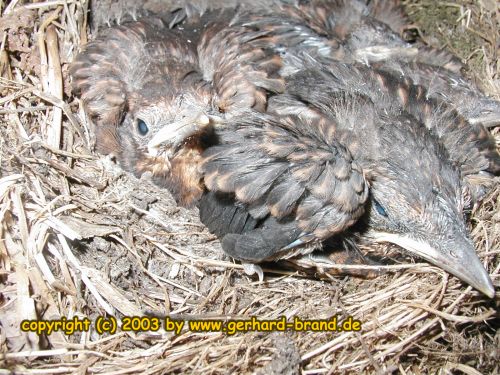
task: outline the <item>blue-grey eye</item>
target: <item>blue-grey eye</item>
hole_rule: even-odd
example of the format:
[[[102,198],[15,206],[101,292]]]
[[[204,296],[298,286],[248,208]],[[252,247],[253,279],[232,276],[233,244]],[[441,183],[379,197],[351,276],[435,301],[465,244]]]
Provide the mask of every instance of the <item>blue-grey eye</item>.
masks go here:
[[[141,119],[137,119],[137,129],[138,133],[142,136],[144,136],[148,133],[149,129],[146,123]]]
[[[377,201],[374,198],[373,200],[373,204],[376,210],[381,216],[388,217],[388,215],[386,211],[382,205]]]

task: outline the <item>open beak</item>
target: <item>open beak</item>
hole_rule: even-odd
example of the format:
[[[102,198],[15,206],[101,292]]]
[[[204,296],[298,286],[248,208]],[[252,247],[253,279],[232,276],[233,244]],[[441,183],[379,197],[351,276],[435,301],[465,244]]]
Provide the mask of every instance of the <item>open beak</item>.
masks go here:
[[[440,250],[437,246],[435,247],[426,242],[414,239],[408,236],[392,233],[379,232],[371,234],[374,239],[379,242],[389,242],[398,245],[412,253],[421,257],[454,275],[463,281],[492,299],[495,295],[495,289],[489,276],[482,264],[469,240],[464,238],[456,238],[453,247],[449,250]]]
[[[176,148],[182,144],[186,139],[208,126],[211,122],[210,118],[203,113],[199,113],[193,116],[189,116],[178,121],[169,124],[160,129],[148,143],[148,153],[154,157],[159,154],[160,146],[167,148]]]

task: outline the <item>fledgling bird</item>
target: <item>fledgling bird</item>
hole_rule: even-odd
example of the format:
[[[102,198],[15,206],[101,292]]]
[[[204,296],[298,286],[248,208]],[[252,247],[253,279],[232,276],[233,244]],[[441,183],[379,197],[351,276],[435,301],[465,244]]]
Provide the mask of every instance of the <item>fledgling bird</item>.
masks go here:
[[[498,173],[498,155],[489,135],[472,111],[458,112],[464,93],[476,95],[473,87],[447,89],[447,83],[461,78],[448,54],[411,47],[397,35],[405,21],[397,7],[381,2],[355,2],[351,11],[344,2],[328,0],[277,4],[277,8],[197,14],[178,13],[170,22],[150,18],[108,29],[79,56],[71,72],[96,127],[97,146],[116,155],[123,167],[139,176],[148,171],[160,186],[166,186],[183,205],[198,202],[202,221],[221,239],[224,252],[242,261],[257,263],[264,260],[290,258],[321,248],[324,241],[339,234],[349,238],[349,228],[362,219],[369,228],[361,237],[392,242],[442,267],[490,296],[494,290],[474,251],[461,216],[464,202],[462,189],[470,190],[475,181],[467,177],[482,173]],[[441,85],[436,85],[426,76],[436,76]],[[408,162],[417,153],[418,166]],[[480,193],[466,195],[478,200]]]
[[[402,80],[408,77],[414,83],[424,87],[428,97],[448,103],[470,122],[490,127],[500,124],[500,106],[497,101],[490,99],[463,77],[460,71],[463,66],[459,59],[446,51],[428,47],[418,42],[408,43],[402,36],[409,23],[399,1],[325,0],[299,2],[295,6],[283,4],[278,12],[249,15],[246,24],[271,32],[277,52],[281,53],[284,63],[280,73],[284,76],[295,73],[307,67],[334,64],[338,62],[351,63],[359,63],[379,69],[398,76]]]
[[[169,13],[161,19],[153,16],[107,29],[81,53],[71,68],[75,91],[80,94],[95,125],[98,152],[115,154],[123,167],[139,176],[148,171],[159,185],[167,187],[181,204],[188,205],[196,201],[203,192],[203,184],[197,169],[201,152],[210,140],[213,127],[222,118],[233,116],[249,107],[265,112],[268,95],[283,91],[283,82],[278,75],[285,77],[310,65],[317,66],[335,64],[339,61],[355,62],[354,56],[363,48],[410,49],[395,33],[402,28],[406,21],[400,8],[392,2],[373,2],[368,6],[361,1],[351,2],[326,0],[300,3],[292,5],[275,1],[276,9],[237,10],[233,9],[205,13],[188,7]],[[409,77],[427,89],[426,95],[434,94],[440,97],[449,97],[455,102],[456,96],[469,99],[476,91],[467,88],[454,95],[458,89],[445,90],[446,82],[464,80],[423,66]],[[378,67],[398,76],[406,74],[408,61],[398,62],[394,53],[377,59]],[[389,23],[368,38],[350,37],[364,25],[378,26],[383,20]],[[438,58],[444,67],[449,59],[437,53],[427,53]],[[432,77],[433,90],[428,90],[430,84],[421,77]],[[469,105],[480,113],[482,106]],[[353,46],[348,40],[359,40]]]
[[[441,141],[422,123],[398,105],[380,107],[368,97],[358,92],[345,90],[335,72],[321,69],[300,72],[289,78],[286,94],[273,97],[267,114],[251,113],[217,132],[221,143],[205,151],[202,167],[205,184],[210,191],[200,201],[200,217],[207,226],[220,237],[224,251],[236,259],[252,263],[300,256],[320,248],[322,242],[336,235],[350,236],[349,228],[359,220],[365,221],[368,229],[357,234],[367,240],[395,243],[412,254],[418,255],[453,274],[490,297],[494,296],[494,288],[469,239],[463,216],[463,182],[460,170]],[[447,121],[446,116],[434,121]]]
[[[295,116],[316,108],[327,114],[339,110],[317,95],[321,92],[339,93],[348,92],[368,98],[379,113],[389,111],[388,119],[396,121],[398,110],[408,112],[406,122],[418,122],[422,136],[430,136],[447,151],[434,157],[458,166],[462,177],[455,177],[461,187],[458,209],[449,216],[460,224],[464,204],[470,205],[484,194],[481,184],[499,172],[500,160],[493,140],[482,124],[487,119],[499,122],[499,104],[486,98],[460,76],[458,61],[446,52],[425,48],[415,49],[402,40],[396,33],[406,22],[399,7],[372,3],[371,9],[358,1],[353,8],[351,2],[338,1],[308,2],[294,14],[292,22],[283,22],[283,15],[253,16],[247,24],[269,31],[284,62],[281,72],[288,79],[287,92],[301,93],[299,101],[283,96],[274,97],[269,112],[275,111],[279,118],[253,119],[258,125],[251,131],[248,122],[235,127],[234,138],[227,137],[234,146],[227,154],[215,156],[224,146],[209,149],[204,163],[205,183],[212,192],[203,197],[199,207],[202,221],[221,238],[224,250],[235,258],[250,262],[295,256],[319,247],[322,240],[347,229],[370,204],[362,201],[356,210],[338,213],[338,201],[328,206],[317,204],[318,212],[308,211],[316,220],[319,226],[330,223],[324,210],[331,209],[335,217],[330,219],[338,226],[310,233],[311,228],[302,226],[306,216],[292,203],[305,192],[294,185],[279,184],[272,179],[282,170],[273,168],[263,170],[264,161],[251,153],[248,143],[255,139],[256,144],[265,144],[265,137],[256,135],[262,127],[274,132],[283,126],[281,116]],[[490,280],[474,254],[470,241],[462,240],[463,256],[479,277],[461,275],[463,269],[443,247],[436,251],[437,243],[431,245],[403,240],[392,233],[384,238],[443,267],[491,296],[493,292]],[[327,79],[322,75],[306,75],[307,79],[289,78],[296,74],[303,74],[307,68],[329,67],[335,73]],[[366,222],[376,223],[376,213],[387,212],[377,201],[365,216]],[[361,143],[354,134],[344,133],[345,140],[336,139],[345,147],[357,147]],[[409,164],[407,170],[386,168],[379,173],[392,173],[402,180],[413,171]],[[462,239],[467,237],[464,222],[447,232]],[[395,144],[404,150],[419,149],[418,141],[401,142]],[[234,150],[245,143],[245,156],[239,167]],[[397,184],[393,203],[397,206],[405,196],[396,190],[405,184]],[[256,203],[244,193],[250,191],[257,195],[269,189]],[[284,215],[279,213],[278,197],[288,207]],[[436,162],[425,171],[430,175],[441,168]],[[422,186],[415,184],[406,192],[417,195]],[[398,225],[398,215],[409,214],[400,208],[391,219]],[[248,130],[247,138],[236,138],[244,129]],[[272,165],[284,167],[283,160],[273,160]],[[363,128],[358,128],[359,133],[371,140]],[[373,192],[379,193],[389,187],[382,185]],[[300,123],[301,119],[286,119],[287,123]],[[398,153],[393,153],[395,159],[388,163],[399,163]],[[435,215],[444,214],[436,204]],[[393,129],[386,134],[395,136],[399,133]],[[381,150],[371,149],[374,158]],[[390,20],[390,25],[381,23],[381,19]],[[407,129],[400,134],[400,140],[406,136]],[[422,179],[425,184],[425,177],[413,172]],[[476,174],[487,177],[475,179]],[[370,228],[380,229],[373,223]],[[264,178],[256,179],[261,172]],[[277,183],[280,189],[272,190]]]
[[[408,78],[415,84],[425,87],[429,98],[442,100],[452,106],[470,123],[491,127],[500,124],[500,106],[498,102],[487,97],[474,85],[466,80],[461,73],[463,65],[457,57],[446,51],[425,46],[418,42],[414,43],[407,43],[401,36],[401,30],[408,26],[408,21],[398,1],[377,1],[372,6],[375,17],[361,17],[356,21],[350,23],[349,32],[341,39],[351,59],[387,72],[397,76],[401,80]],[[344,7],[351,8],[348,4],[340,0]]]
[[[284,85],[282,79],[275,74],[279,68],[280,60],[266,50],[265,32],[254,32],[229,25],[236,11],[206,13],[177,24],[172,29],[160,18],[151,17],[115,26],[105,30],[80,53],[71,67],[74,91],[80,95],[95,129],[97,150],[102,153],[115,155],[123,168],[139,176],[149,172],[157,184],[168,188],[181,204],[189,205],[196,201],[204,191],[197,165],[201,160],[200,154],[211,136],[213,123],[235,115],[246,109],[264,110],[268,92],[281,92]]]

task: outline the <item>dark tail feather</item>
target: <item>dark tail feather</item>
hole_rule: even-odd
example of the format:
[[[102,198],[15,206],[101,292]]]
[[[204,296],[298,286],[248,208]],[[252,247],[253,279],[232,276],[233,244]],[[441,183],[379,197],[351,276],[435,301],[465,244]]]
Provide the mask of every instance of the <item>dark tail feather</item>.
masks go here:
[[[251,230],[242,234],[231,233],[225,236],[222,240],[222,246],[225,253],[232,257],[243,261],[254,262],[259,262],[279,257],[281,250],[299,238],[301,231],[294,223],[287,224],[279,223],[273,218],[269,218],[265,223],[264,227]]]
[[[229,233],[233,233],[240,234],[254,229],[257,225],[257,221],[249,214],[247,210],[242,207],[236,206],[234,200],[230,194],[219,194],[212,192],[206,192],[200,200],[198,205],[200,213],[200,220],[206,225],[210,232],[220,238]]]

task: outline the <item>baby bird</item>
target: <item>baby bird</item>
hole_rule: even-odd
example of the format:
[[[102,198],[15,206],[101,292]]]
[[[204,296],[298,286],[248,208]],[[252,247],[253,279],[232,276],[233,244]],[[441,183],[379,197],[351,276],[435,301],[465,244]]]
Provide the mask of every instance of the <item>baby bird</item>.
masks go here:
[[[469,206],[480,198],[486,190],[481,184],[499,172],[500,160],[494,141],[481,122],[499,122],[499,103],[488,99],[461,77],[457,60],[446,52],[425,48],[416,49],[401,39],[398,33],[406,22],[399,7],[376,1],[370,7],[361,2],[325,1],[307,2],[292,12],[291,21],[283,23],[284,15],[251,16],[247,24],[269,31],[284,64],[280,72],[287,80],[287,94],[271,98],[268,117],[257,114],[230,126],[230,135],[218,130],[222,144],[207,150],[203,164],[206,186],[211,192],[205,195],[199,205],[202,221],[221,238],[224,251],[245,263],[294,257],[318,249],[324,240],[340,233],[349,238],[349,229],[361,216],[369,229],[360,237],[396,243],[410,252],[419,255],[456,275],[490,296],[494,293],[491,281],[475,254],[462,218],[465,205]],[[384,132],[387,149],[369,147],[362,143],[378,137],[359,120],[364,110],[371,116],[380,116],[379,122],[370,126]],[[325,134],[336,134],[328,139],[335,157],[321,159]],[[335,163],[352,163],[352,169],[340,179],[333,171]],[[299,162],[297,154],[312,163],[302,168],[308,171],[298,180],[287,180],[284,176],[298,177]],[[341,111],[336,124],[325,125],[325,119]],[[328,98],[347,94],[352,99],[339,103]],[[442,181],[431,181],[438,170],[443,172]],[[390,220],[381,220],[389,211],[380,201],[390,206]],[[409,157],[416,154],[415,161],[422,160],[423,165],[412,163]],[[366,199],[368,186],[372,187],[369,195],[380,199]],[[283,154],[272,154],[279,143]],[[412,134],[411,124],[417,124],[419,132]],[[468,274],[463,267],[464,261],[473,270]],[[266,148],[264,154],[254,153],[252,146],[259,150]],[[360,174],[366,178],[364,187],[359,180]],[[371,110],[361,103],[365,101],[371,102]],[[410,178],[421,183],[404,184]],[[452,255],[449,249],[455,247],[461,249]],[[445,199],[452,202],[447,206],[439,203]],[[360,147],[367,152],[363,157],[359,152]],[[362,110],[357,113],[354,109],[358,104]],[[428,236],[426,225],[433,228]],[[351,132],[339,131],[348,126]],[[349,185],[354,177],[358,184]],[[327,200],[318,202],[318,196]],[[441,216],[449,218],[440,222]]]
[[[264,110],[268,92],[281,92],[284,86],[282,79],[275,74],[279,68],[279,59],[266,51],[265,33],[230,26],[235,10],[225,12],[207,13],[177,24],[175,28],[170,28],[159,18],[150,17],[106,29],[78,55],[71,68],[74,90],[81,98],[87,113],[95,127],[96,148],[101,153],[114,155],[125,169],[139,176],[148,172],[157,184],[167,187],[182,205],[190,205],[197,201],[204,190],[197,166],[201,159],[201,152],[211,137],[213,124],[235,115],[245,109]]]
[[[437,99],[454,107],[468,122],[491,127],[500,124],[500,106],[497,101],[488,98],[462,76],[460,72],[463,65],[456,57],[445,51],[427,47],[418,42],[409,44],[402,36],[409,23],[399,1],[325,0],[299,2],[294,5],[282,4],[278,11],[269,13],[250,14],[245,24],[271,33],[276,52],[283,58],[283,67],[280,72],[283,77],[307,68],[339,63],[358,63],[386,71],[402,80],[408,78],[414,83],[424,87],[429,98]]]
[[[220,144],[205,151],[202,167],[205,184],[210,191],[200,201],[200,217],[207,226],[221,238],[224,251],[235,258],[252,263],[301,256],[321,247],[322,242],[336,235],[358,237],[377,242],[390,242],[443,268],[490,297],[494,296],[494,288],[469,239],[464,219],[463,177],[459,168],[442,142],[420,121],[397,105],[382,106],[359,92],[348,90],[340,84],[342,77],[327,69],[303,71],[289,78],[286,94],[273,97],[270,103],[268,114],[250,113],[218,131]],[[355,236],[349,230],[360,219],[367,227]],[[435,122],[446,122],[448,118],[436,116]]]
[[[500,161],[495,145],[482,122],[498,122],[498,102],[490,101],[460,76],[458,62],[447,53],[410,45],[399,36],[407,21],[395,2],[325,1],[273,2],[274,7],[210,12],[177,12],[171,21],[150,17],[107,29],[79,55],[71,70],[75,91],[79,92],[95,127],[98,151],[115,155],[123,167],[138,176],[149,172],[157,184],[168,188],[182,205],[198,204],[202,221],[220,238],[225,253],[248,263],[302,256],[322,247],[324,242],[334,237],[391,242],[439,266],[491,297],[495,291],[470,242],[463,218],[463,209],[485,194],[484,179],[499,172]],[[357,233],[352,227],[363,222],[365,229]]]

